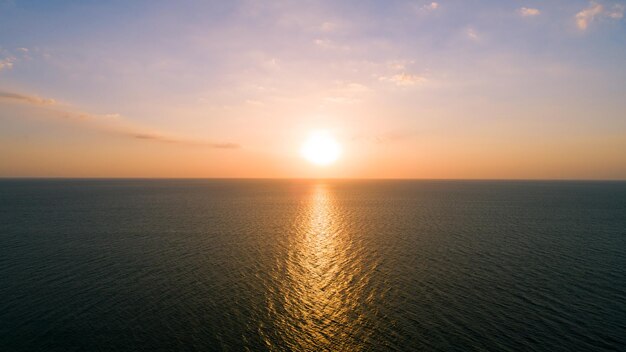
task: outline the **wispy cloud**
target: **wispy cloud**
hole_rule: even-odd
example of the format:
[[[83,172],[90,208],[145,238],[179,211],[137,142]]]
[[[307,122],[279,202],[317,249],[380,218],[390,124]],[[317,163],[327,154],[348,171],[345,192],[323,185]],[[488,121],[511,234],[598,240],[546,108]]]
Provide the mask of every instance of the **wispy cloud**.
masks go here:
[[[343,50],[345,51],[350,50],[350,46],[342,45],[328,39],[327,39],[318,38],[313,41],[316,46],[317,47],[321,49],[328,50]]]
[[[51,113],[51,116],[68,121],[83,122],[86,127],[116,135],[128,137],[139,140],[144,140],[162,143],[204,147],[223,149],[236,149],[241,147],[239,144],[227,142],[211,142],[188,139],[171,136],[132,125],[119,114],[108,114],[100,115],[81,112],[76,111],[67,106],[59,104],[53,99],[43,98],[33,95],[28,95],[12,92],[0,91],[0,104],[3,102],[10,102],[45,108]]]
[[[391,60],[386,63],[387,67],[392,70],[397,71],[403,71],[407,69],[407,65],[415,63],[413,62],[415,61],[403,60]]]
[[[31,95],[25,95],[16,93],[0,91],[0,99],[7,100],[11,100],[30,104],[37,105],[53,105],[57,102],[53,99],[47,99],[41,98],[37,96]]]
[[[465,33],[466,37],[472,41],[478,42],[480,41],[480,37],[478,33],[474,28],[470,27],[468,28],[466,28]]]
[[[13,67],[15,60],[15,58],[11,57],[7,57],[3,58],[0,58],[0,71],[10,69]]]
[[[0,46],[0,71],[12,69],[18,62],[25,60],[32,60],[31,51],[30,49],[23,47],[19,47],[13,50],[4,49]]]
[[[383,76],[379,77],[379,80],[393,83],[398,86],[412,86],[417,84],[426,82],[426,79],[422,76],[413,74],[405,73],[404,72],[388,76]]]
[[[615,4],[608,8],[606,8],[603,4],[593,1],[592,1],[587,8],[584,9],[577,13],[575,17],[577,27],[581,30],[586,30],[592,22],[599,18],[608,18],[614,20],[619,20],[623,18],[625,9],[625,5],[621,4]]]
[[[534,8],[521,7],[517,12],[523,17],[530,17],[539,15],[542,12],[538,9]]]
[[[196,146],[202,146],[221,149],[236,149],[240,148],[240,145],[235,143],[213,143],[198,141],[186,140],[175,138],[170,137],[156,133],[151,133],[132,131],[121,131],[125,135],[136,139],[152,141],[171,144],[182,144]]]
[[[626,6],[622,4],[614,4],[611,9],[609,9],[606,13],[606,15],[610,18],[618,20],[622,18],[623,18]]]
[[[431,11],[435,10],[439,8],[439,4],[436,2],[430,2],[432,3],[423,6],[422,9]]]

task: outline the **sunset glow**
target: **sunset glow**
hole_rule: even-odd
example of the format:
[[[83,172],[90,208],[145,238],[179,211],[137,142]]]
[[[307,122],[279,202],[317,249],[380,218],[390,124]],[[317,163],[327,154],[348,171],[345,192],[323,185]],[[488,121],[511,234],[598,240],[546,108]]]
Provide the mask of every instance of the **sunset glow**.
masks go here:
[[[366,178],[561,179],[626,179],[626,83],[626,31],[623,4],[618,1],[559,0],[543,3],[477,1],[307,2],[239,0],[172,3],[163,1],[107,2],[44,2],[0,1],[0,177],[17,177]],[[310,133],[320,128],[336,133],[334,141],[301,148]]]

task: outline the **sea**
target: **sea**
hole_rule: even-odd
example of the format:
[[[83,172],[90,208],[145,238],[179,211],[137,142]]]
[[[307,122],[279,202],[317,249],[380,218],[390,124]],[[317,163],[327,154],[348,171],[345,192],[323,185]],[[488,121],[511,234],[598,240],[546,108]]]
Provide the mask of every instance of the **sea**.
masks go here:
[[[626,351],[626,182],[560,181],[361,180],[76,179],[0,179],[0,351],[552,351]]]

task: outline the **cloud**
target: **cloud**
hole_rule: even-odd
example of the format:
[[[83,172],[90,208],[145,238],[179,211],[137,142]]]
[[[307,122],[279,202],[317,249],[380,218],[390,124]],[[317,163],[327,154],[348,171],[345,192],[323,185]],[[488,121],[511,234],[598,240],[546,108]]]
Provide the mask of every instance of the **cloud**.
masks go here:
[[[0,91],[0,99],[16,101],[36,105],[53,105],[57,102],[53,99],[46,99],[35,96],[24,95],[16,93]]]
[[[212,143],[196,141],[176,139],[156,133],[136,132],[132,131],[128,131],[124,133],[124,134],[136,139],[154,141],[163,143],[176,144],[183,144],[197,146],[207,146],[212,148],[223,149],[236,149],[240,148],[240,145],[235,143]]]
[[[579,29],[584,30],[588,27],[589,23],[597,16],[603,12],[603,5],[599,4],[600,3],[591,2],[589,7],[581,11],[576,14],[576,23]]]
[[[414,60],[393,60],[386,62],[386,66],[391,70],[396,71],[402,71],[406,70],[408,65],[414,64]]]
[[[606,15],[610,18],[618,20],[624,17],[625,5],[621,4],[615,4],[611,9],[606,12]]]
[[[314,42],[314,44],[320,47],[325,48],[329,48],[331,47],[331,43],[329,40],[321,39],[315,39]]]
[[[134,139],[152,141],[162,143],[215,148],[222,149],[236,149],[242,147],[238,144],[228,142],[220,143],[194,140],[175,137],[155,132],[149,131],[144,128],[132,125],[128,121],[124,120],[120,114],[110,114],[98,115],[74,111],[66,107],[62,107],[53,99],[47,99],[32,95],[28,95],[10,92],[0,91],[0,104],[5,101],[24,104],[48,109],[52,116],[66,120],[87,123],[85,126],[91,129],[102,131],[115,135],[129,137]]]
[[[15,60],[15,58],[11,57],[5,57],[7,58],[0,59],[0,71],[5,70],[11,69],[13,67]]]
[[[388,76],[383,76],[379,77],[379,80],[393,83],[398,86],[412,86],[421,83],[425,82],[427,80],[422,76],[413,74],[403,73],[399,73],[394,75]]]
[[[417,14],[423,15],[427,13],[432,12],[440,8],[440,7],[439,3],[435,2],[430,2],[432,3],[424,4],[426,5],[413,4],[411,6]]]
[[[523,7],[519,9],[518,8],[518,13],[523,17],[528,17],[540,15],[541,11],[535,8],[531,8]]]
[[[313,42],[318,48],[326,50],[350,50],[350,46],[342,45],[338,44],[333,41],[326,39],[316,38]]]
[[[480,41],[480,37],[474,28],[467,28],[465,31],[466,37],[473,41]]]
[[[621,4],[615,4],[608,9],[603,5],[592,0],[587,8],[584,9],[577,13],[575,17],[577,27],[581,30],[586,30],[590,24],[590,23],[599,18],[606,18],[614,20],[619,20],[623,18],[625,9],[625,5]]]
[[[432,2],[429,4],[425,5],[422,7],[424,10],[428,10],[431,11],[435,10],[439,8],[439,4],[436,2]]]
[[[19,47],[13,50],[7,50],[0,47],[0,71],[12,69],[15,65],[15,64],[24,59],[29,60],[33,58],[30,55],[30,49],[23,47]]]

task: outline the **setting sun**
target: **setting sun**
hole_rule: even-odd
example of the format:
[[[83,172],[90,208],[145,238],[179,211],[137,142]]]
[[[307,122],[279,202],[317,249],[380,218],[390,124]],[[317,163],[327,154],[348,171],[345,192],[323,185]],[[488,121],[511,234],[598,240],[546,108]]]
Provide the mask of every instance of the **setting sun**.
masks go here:
[[[313,164],[320,165],[329,165],[335,162],[341,154],[341,145],[333,138],[331,134],[326,131],[313,131],[303,145],[301,151],[302,156]]]

